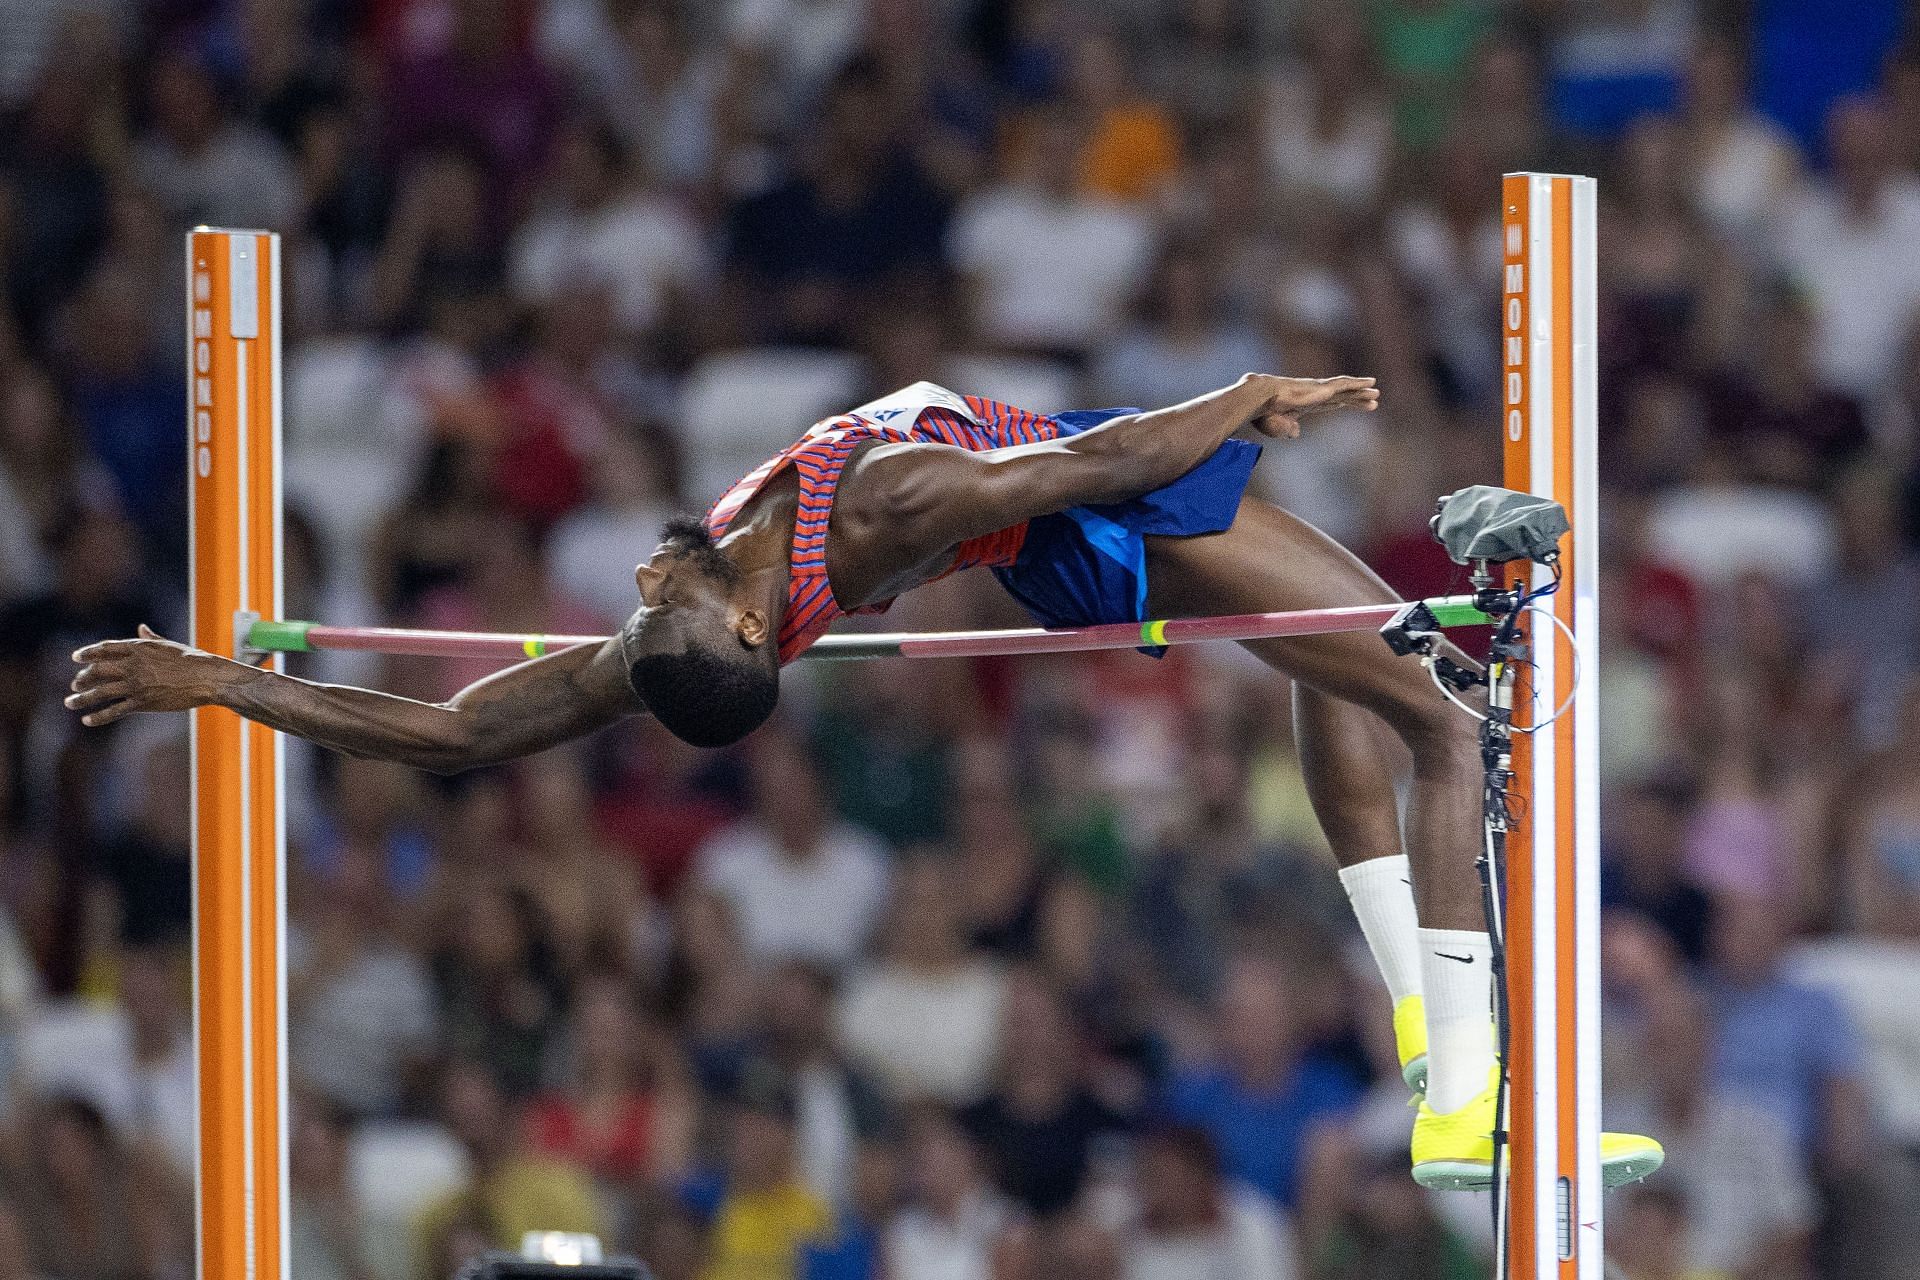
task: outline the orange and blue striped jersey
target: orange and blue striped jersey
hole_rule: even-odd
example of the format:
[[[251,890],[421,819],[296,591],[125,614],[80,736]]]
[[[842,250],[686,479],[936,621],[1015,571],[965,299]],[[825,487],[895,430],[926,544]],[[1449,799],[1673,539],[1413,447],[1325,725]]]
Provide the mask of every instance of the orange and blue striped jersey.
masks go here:
[[[779,633],[779,658],[788,663],[811,646],[835,619],[847,613],[884,613],[891,599],[847,611],[836,602],[827,572],[827,538],[833,501],[841,472],[856,447],[869,440],[945,444],[976,452],[1058,438],[1063,429],[1055,419],[975,396],[962,397],[924,382],[847,413],[818,423],[798,441],[766,461],[724,493],[706,515],[706,524],[716,538],[722,536],[743,506],[774,476],[792,466],[799,482],[799,500],[791,546],[788,602]],[[1028,525],[1024,522],[959,544],[952,562],[938,576],[977,566],[1012,565],[1025,540]]]

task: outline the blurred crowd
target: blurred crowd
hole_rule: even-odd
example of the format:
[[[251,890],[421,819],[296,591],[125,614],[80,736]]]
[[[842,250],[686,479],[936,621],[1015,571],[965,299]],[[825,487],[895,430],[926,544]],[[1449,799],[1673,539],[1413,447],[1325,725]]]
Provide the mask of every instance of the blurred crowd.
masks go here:
[[[57,704],[79,642],[183,625],[185,569],[181,230],[196,223],[276,228],[285,246],[289,615],[462,628],[585,632],[619,623],[654,533],[823,415],[923,376],[1034,408],[1174,402],[1256,370],[1378,375],[1384,407],[1269,446],[1256,485],[1350,544],[1409,595],[1459,584],[1423,526],[1437,493],[1498,478],[1498,175],[1561,168],[1600,176],[1607,1120],[1665,1141],[1668,1169],[1608,1202],[1610,1253],[1630,1280],[1782,1280],[1920,1275],[1920,548],[1920,60],[1893,0],[351,0],[5,0],[0,35],[0,1280],[180,1280],[192,1267],[188,748],[179,716],[84,732]],[[778,722],[732,752],[696,753],[642,722],[517,765],[446,780],[293,747],[290,768],[293,1251],[300,1280],[444,1280],[465,1257],[536,1227],[593,1230],[672,1280],[1464,1280],[1487,1273],[1486,1202],[1416,1189],[1387,1011],[1296,777],[1285,683],[1232,650],[796,669]],[[486,673],[484,663],[335,657],[292,669],[435,699]],[[992,582],[957,578],[908,598],[887,622],[908,629],[1015,622]]]

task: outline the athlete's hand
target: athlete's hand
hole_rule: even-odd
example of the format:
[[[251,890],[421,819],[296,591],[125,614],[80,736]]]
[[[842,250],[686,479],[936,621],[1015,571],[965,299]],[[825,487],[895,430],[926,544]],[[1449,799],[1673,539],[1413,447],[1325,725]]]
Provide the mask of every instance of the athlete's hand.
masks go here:
[[[96,727],[110,724],[130,713],[183,711],[214,702],[221,686],[239,666],[223,658],[164,639],[142,623],[136,639],[110,640],[88,645],[71,655],[79,668],[71,684],[73,693],[64,700],[66,708],[80,713],[83,724]]]
[[[1299,437],[1301,418],[1310,414],[1346,409],[1370,412],[1378,407],[1379,393],[1373,378],[1344,376],[1318,379],[1293,378],[1266,374],[1248,374],[1241,380],[1259,399],[1250,417],[1251,425],[1264,435],[1291,439]]]

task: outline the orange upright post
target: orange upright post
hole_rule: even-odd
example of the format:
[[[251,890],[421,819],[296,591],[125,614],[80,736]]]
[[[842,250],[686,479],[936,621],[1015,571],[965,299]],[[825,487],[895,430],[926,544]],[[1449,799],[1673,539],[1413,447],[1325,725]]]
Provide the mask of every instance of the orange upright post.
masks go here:
[[[1504,247],[1501,343],[1504,385],[1505,485],[1551,498],[1567,509],[1573,528],[1561,547],[1562,587],[1546,601],[1525,621],[1533,669],[1514,707],[1516,726],[1541,730],[1515,736],[1516,817],[1509,840],[1505,923],[1510,1020],[1510,1195],[1508,1217],[1509,1275],[1516,1280],[1601,1280],[1603,1272],[1599,1128],[1599,941],[1597,411],[1595,184],[1591,178],[1518,172],[1504,177],[1502,202]],[[1523,570],[1535,588],[1551,582],[1551,571],[1537,565]]]
[[[203,708],[191,713],[195,1024],[198,1101],[197,1235],[200,1280],[286,1280],[288,1275],[287,1122],[285,1007],[283,763],[279,735],[221,708]],[[281,376],[279,238],[273,233],[200,228],[188,234],[186,258],[190,524],[191,643],[207,651],[235,657],[242,614],[279,617],[282,605],[279,478]]]

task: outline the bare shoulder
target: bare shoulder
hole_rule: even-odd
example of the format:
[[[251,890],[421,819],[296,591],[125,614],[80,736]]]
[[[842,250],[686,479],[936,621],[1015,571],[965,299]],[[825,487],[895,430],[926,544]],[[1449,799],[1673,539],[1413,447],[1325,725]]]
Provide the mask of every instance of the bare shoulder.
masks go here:
[[[863,445],[848,459],[835,494],[833,516],[836,535],[862,539],[874,533],[892,539],[911,538],[914,530],[936,513],[956,460],[964,461],[968,456],[965,450],[939,443],[878,441]]]

